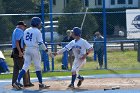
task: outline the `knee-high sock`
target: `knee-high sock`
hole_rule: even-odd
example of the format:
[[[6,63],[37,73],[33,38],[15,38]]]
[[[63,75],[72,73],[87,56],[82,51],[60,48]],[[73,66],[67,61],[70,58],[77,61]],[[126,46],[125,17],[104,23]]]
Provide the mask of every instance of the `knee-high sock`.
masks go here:
[[[16,82],[20,82],[21,79],[26,72],[24,69],[22,69],[19,74],[18,77],[18,81]]]
[[[41,71],[36,71],[36,73],[39,83],[42,84],[42,75]]]
[[[72,75],[71,85],[72,84],[74,84],[76,78],[76,74],[74,75]]]

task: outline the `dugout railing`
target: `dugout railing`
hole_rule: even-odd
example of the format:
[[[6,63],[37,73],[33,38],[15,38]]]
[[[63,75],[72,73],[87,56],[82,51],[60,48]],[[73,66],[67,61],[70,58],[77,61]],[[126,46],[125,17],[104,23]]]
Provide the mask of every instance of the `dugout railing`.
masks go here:
[[[113,41],[107,41],[106,48],[107,46],[107,69],[139,69],[138,65],[139,66],[140,65],[139,62],[139,46],[138,48],[139,44],[139,40],[113,40],[115,41],[111,40]],[[59,59],[60,60],[54,58],[54,59],[56,63],[54,63],[54,70],[55,71],[61,70],[59,71],[65,70],[63,71],[67,70],[71,70],[67,68],[66,69],[62,69],[62,65],[66,66],[64,67],[69,67],[68,64],[69,66],[68,57],[68,53],[64,52],[66,53],[63,53]],[[99,68],[98,62],[94,60],[94,50],[89,56],[88,58],[87,56],[87,62],[86,66],[87,65],[84,69],[86,70],[87,69],[95,69]],[[64,45],[68,44],[66,42],[62,42],[61,44],[62,46],[60,46],[60,43],[51,43],[47,44],[50,45],[52,44],[56,46],[56,47],[53,49],[57,51],[62,48],[63,44]],[[97,43],[93,41],[87,41],[91,43],[90,44],[94,46],[94,43]],[[58,62],[59,66],[59,70],[55,65],[57,65]],[[50,57],[49,62],[51,64],[52,64],[52,62]],[[106,69],[105,66],[105,61],[104,63],[104,67],[102,68]],[[130,53],[129,55],[129,51],[131,53],[132,51],[132,56]],[[53,65],[49,65],[51,66],[49,67],[52,68]],[[132,64],[130,64],[131,62],[131,58],[132,60]],[[64,56],[64,60],[63,58],[62,56]],[[115,63],[117,61],[119,62]],[[102,43],[104,42],[99,42]],[[53,71],[52,69],[50,70]],[[122,67],[121,65],[122,63]],[[56,48],[58,49],[55,49]],[[113,62],[114,60],[114,63]]]
[[[140,57],[139,50],[139,40],[113,40],[111,41],[107,41],[107,69],[115,69],[119,70],[122,69],[126,70],[131,69],[129,70],[135,69],[139,69],[140,64],[139,61],[139,55]],[[45,68],[47,72],[48,71],[70,71],[68,59],[68,54],[67,52],[63,53],[63,54],[53,58],[54,62],[55,63],[52,63],[52,58],[45,54],[46,55],[46,59],[45,60],[42,55],[42,66],[43,72]],[[83,68],[82,70],[90,70],[99,69],[99,65],[97,60],[94,60],[94,50],[87,58],[87,62]],[[55,46],[54,47],[54,49],[53,49],[55,52],[59,50],[68,43],[64,42],[59,42],[61,43],[47,43],[47,47],[48,47],[50,53],[52,50],[51,45]],[[11,44],[6,45],[2,44],[0,46],[1,51],[2,49],[5,55],[6,53],[5,57],[9,59],[10,58],[10,54],[9,50],[11,50]],[[89,41],[88,41],[90,44],[94,46],[94,42],[95,43],[97,42]],[[65,69],[62,69],[62,66],[69,67]],[[103,68],[105,68],[105,64],[104,62]],[[101,43],[103,43],[102,41]],[[53,65],[51,64],[55,64]],[[47,63],[44,63],[45,62]]]

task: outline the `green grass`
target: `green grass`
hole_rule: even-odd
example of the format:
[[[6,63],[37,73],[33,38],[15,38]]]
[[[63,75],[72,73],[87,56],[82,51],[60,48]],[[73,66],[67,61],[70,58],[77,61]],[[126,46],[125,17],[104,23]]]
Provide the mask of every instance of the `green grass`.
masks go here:
[[[140,70],[86,70],[84,71],[80,71],[80,74],[83,75],[93,75],[108,74],[131,74],[129,73],[134,74],[140,73]],[[71,72],[70,71],[68,72],[43,72],[43,77],[49,77],[64,76],[71,76]],[[0,80],[5,79],[11,79],[12,78],[12,74],[1,74],[0,76]],[[34,73],[30,73],[31,78],[32,77],[36,77],[36,74]]]
[[[137,51],[126,51],[122,52],[118,51],[119,52],[108,52],[108,67],[111,68],[115,68],[120,69],[118,68],[122,69],[126,68],[124,69],[130,69],[139,68],[140,66],[140,64],[137,60]]]
[[[93,57],[92,59],[93,54],[91,53],[87,58],[87,62],[80,72],[81,74],[86,75],[103,74],[109,74],[116,73],[120,74],[135,73],[140,73],[140,69],[138,68],[140,68],[140,64],[137,60],[137,51],[129,50],[125,50],[127,51],[109,51],[107,52],[107,56],[108,68],[111,69],[115,69],[113,70],[95,70],[98,66],[98,62],[93,61]],[[44,78],[45,77],[60,76],[67,76],[71,75],[71,72],[45,72],[47,73],[43,73]],[[11,57],[10,59],[10,51],[6,51],[5,53],[4,51],[5,58],[6,56],[6,61],[9,67],[11,72],[12,72],[13,68],[13,62]],[[55,68],[54,66],[55,70],[56,70],[60,71],[61,69],[61,61],[62,55],[58,55],[60,56],[55,57]],[[0,79],[10,79],[12,76],[12,74],[8,74],[10,75],[0,75]],[[30,71],[34,71],[34,65],[32,64],[30,68]],[[31,73],[31,77],[36,77],[35,73]],[[139,70],[133,70],[135,69],[139,69]],[[43,69],[43,64],[42,67]],[[50,67],[51,69],[51,64]]]

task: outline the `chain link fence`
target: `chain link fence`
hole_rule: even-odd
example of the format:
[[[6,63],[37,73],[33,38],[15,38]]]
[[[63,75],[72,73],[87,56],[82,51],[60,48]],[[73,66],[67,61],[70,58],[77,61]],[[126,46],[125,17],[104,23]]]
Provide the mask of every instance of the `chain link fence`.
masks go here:
[[[106,38],[107,42],[107,64],[107,68],[110,69],[139,69],[140,64],[139,64],[137,55],[138,47],[138,40],[131,40],[127,39],[126,16],[126,11],[125,13],[126,8],[115,8],[111,9],[107,8],[106,11],[106,32],[108,33],[104,33],[103,26],[104,28],[103,22],[104,20],[103,15],[103,11],[102,7],[100,8],[85,8],[87,7],[82,5],[84,4],[79,2],[78,0],[72,0],[76,3],[69,4],[71,3],[64,5],[61,5],[64,7],[56,7],[55,4],[58,4],[57,0],[53,0],[53,5],[52,10],[53,8],[53,13],[49,13],[50,8],[49,5],[48,0],[19,0],[21,1],[15,0],[12,2],[6,0],[2,2],[0,2],[3,6],[0,10],[4,10],[0,12],[0,23],[1,21],[0,30],[1,34],[0,35],[0,41],[1,45],[4,44],[11,44],[11,39],[12,33],[14,29],[16,26],[17,22],[22,20],[26,23],[29,28],[30,24],[30,19],[34,16],[39,16],[42,20],[43,18],[44,26],[44,31],[40,30],[45,34],[45,41],[49,43],[48,47],[50,52],[51,50],[51,45],[52,43],[54,47],[54,51],[57,51],[62,48],[62,44],[65,42],[61,42],[66,35],[66,30],[72,30],[74,26],[75,27],[80,27],[82,30],[82,38],[86,39],[87,40],[94,46],[95,42],[94,40],[95,32],[99,31],[104,38]],[[100,67],[98,61],[99,56],[93,52],[87,58],[87,63],[84,67],[83,69],[85,70],[90,69],[100,69]],[[67,57],[69,57],[66,55],[60,55],[54,59],[55,63],[54,64],[54,70],[68,70],[66,69],[62,69],[63,62],[62,56]],[[53,25],[53,40],[55,41],[51,41],[51,21],[52,21]],[[51,58],[49,58],[50,70],[53,68],[52,62]],[[102,68],[106,67],[105,66],[105,63],[104,56],[103,57],[103,64]],[[70,66],[67,62],[67,66],[70,71]],[[51,14],[53,16],[53,20],[51,20],[50,19]],[[64,61],[68,62],[66,57]],[[120,35],[120,31],[124,33]],[[104,37],[104,34],[106,34],[106,37]],[[102,43],[104,42],[100,42],[98,43]],[[44,10],[40,10],[43,9],[44,7]],[[3,48],[6,49],[6,47]],[[4,5],[7,4],[9,5]]]

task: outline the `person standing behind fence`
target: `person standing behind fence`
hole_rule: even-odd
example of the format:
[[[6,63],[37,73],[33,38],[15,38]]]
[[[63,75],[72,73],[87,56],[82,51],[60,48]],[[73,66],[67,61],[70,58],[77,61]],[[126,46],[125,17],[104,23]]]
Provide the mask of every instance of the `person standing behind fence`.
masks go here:
[[[51,87],[49,86],[48,86],[44,84],[43,85],[42,76],[41,61],[41,57],[39,49],[40,47],[40,49],[45,51],[48,52],[48,50],[43,42],[41,31],[39,30],[41,27],[41,19],[38,17],[33,17],[31,20],[31,25],[32,27],[27,28],[24,32],[24,38],[23,36],[25,44],[26,45],[25,50],[24,58],[25,58],[24,64],[21,71],[20,72],[18,76],[18,77],[17,81],[13,84],[14,86],[17,90],[22,89],[20,86],[20,81],[24,74],[26,73],[30,66],[32,61],[34,62],[35,69],[37,78],[38,78],[39,84],[39,89],[45,89]]]
[[[24,47],[23,39],[24,31],[26,28],[26,23],[25,25],[24,21],[19,21],[17,24],[17,25],[13,32],[12,37],[12,53],[11,58],[12,56],[14,63],[13,72],[12,83],[12,87],[13,85],[16,81],[18,77],[19,71],[21,70],[24,63],[23,53]],[[24,75],[23,82],[25,87],[28,86],[35,86],[30,82],[30,78],[29,71],[26,71],[28,72]],[[24,86],[22,85],[21,85],[22,87]]]
[[[72,31],[71,30],[67,30],[66,34],[67,34],[62,41],[63,42],[67,42],[68,43],[73,40],[75,39],[70,35],[72,35]],[[72,68],[72,64],[74,59],[74,56],[72,50],[68,51],[68,61],[70,64],[70,70]]]
[[[103,40],[104,42],[104,37],[99,33],[101,32],[96,32],[95,35],[96,36],[94,40],[95,40],[94,47],[94,51],[97,56],[100,68],[101,70],[103,66],[103,61],[104,49],[104,45]]]
[[[93,56],[93,60],[96,61],[97,60],[96,53],[94,50]],[[95,41],[96,35],[94,33],[93,40],[94,41]],[[94,48],[94,43],[93,46]]]

